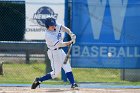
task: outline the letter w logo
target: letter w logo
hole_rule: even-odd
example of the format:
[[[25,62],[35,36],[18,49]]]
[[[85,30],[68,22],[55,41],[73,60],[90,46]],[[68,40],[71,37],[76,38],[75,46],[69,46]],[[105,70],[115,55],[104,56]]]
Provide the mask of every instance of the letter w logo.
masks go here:
[[[102,26],[103,19],[106,6],[107,2],[107,0],[87,0],[88,4],[89,11],[91,15],[90,17],[92,26],[94,39],[98,39],[97,40],[100,38],[100,34]],[[125,16],[126,9],[128,1],[129,0],[108,0],[109,2],[111,14],[112,20],[113,29],[115,38],[115,40],[120,40],[121,33],[124,20]]]

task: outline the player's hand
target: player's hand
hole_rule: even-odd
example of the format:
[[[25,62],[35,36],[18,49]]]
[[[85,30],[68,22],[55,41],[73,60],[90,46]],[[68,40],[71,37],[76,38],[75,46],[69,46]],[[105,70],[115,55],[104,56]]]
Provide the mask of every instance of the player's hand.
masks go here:
[[[68,46],[73,43],[72,39],[71,41],[66,42],[66,46]]]
[[[71,35],[71,40],[73,43],[74,45],[76,41],[76,35],[74,34]]]
[[[76,40],[74,39],[71,40],[73,45],[74,43],[75,45]]]

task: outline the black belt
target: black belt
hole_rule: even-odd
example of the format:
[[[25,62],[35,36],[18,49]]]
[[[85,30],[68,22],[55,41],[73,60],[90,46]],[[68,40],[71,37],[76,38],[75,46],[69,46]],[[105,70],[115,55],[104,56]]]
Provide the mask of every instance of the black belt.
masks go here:
[[[58,48],[52,49],[48,48],[48,49],[53,50],[58,50],[63,48],[60,47]]]
[[[61,49],[60,46],[59,48],[55,48],[54,50],[58,50]]]

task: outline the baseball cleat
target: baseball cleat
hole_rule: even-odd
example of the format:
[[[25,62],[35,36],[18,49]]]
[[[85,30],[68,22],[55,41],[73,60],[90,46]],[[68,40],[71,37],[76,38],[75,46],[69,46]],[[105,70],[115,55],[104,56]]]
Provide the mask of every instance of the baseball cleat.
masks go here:
[[[37,86],[41,84],[40,83],[39,78],[36,78],[31,87],[31,89],[36,89]]]
[[[78,87],[79,86],[75,83],[71,85],[72,90],[73,89],[77,89]]]

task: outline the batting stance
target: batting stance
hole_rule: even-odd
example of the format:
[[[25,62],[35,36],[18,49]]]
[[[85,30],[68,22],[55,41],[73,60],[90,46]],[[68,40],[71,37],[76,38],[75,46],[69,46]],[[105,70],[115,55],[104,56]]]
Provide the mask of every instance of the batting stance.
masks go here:
[[[60,48],[63,47],[68,46],[73,43],[73,44],[75,43],[76,35],[71,32],[68,28],[62,25],[56,24],[56,20],[54,18],[50,17],[46,19],[45,25],[47,29],[45,34],[45,38],[48,49],[47,54],[48,52],[48,56],[51,62],[52,72],[49,73],[44,76],[40,77],[41,78],[36,78],[31,87],[31,89],[34,89],[42,82],[46,80],[53,79],[57,77],[61,71],[61,68],[63,68],[67,77],[71,84],[71,88],[75,88],[79,86],[75,83],[74,77],[72,71],[72,69],[69,62],[68,62],[65,64],[63,63],[66,55],[64,51]],[[62,33],[65,32],[69,34],[71,38],[71,41],[65,42],[63,42],[63,40]]]

